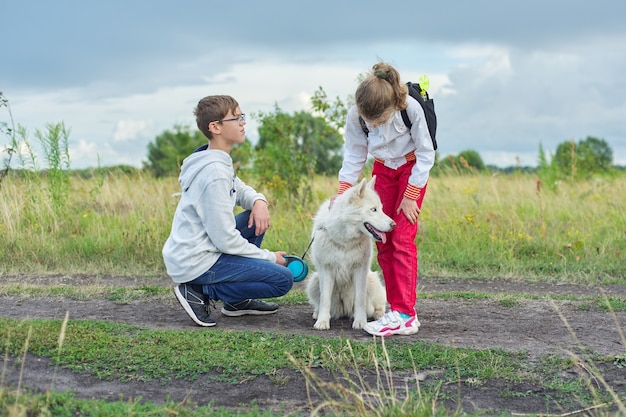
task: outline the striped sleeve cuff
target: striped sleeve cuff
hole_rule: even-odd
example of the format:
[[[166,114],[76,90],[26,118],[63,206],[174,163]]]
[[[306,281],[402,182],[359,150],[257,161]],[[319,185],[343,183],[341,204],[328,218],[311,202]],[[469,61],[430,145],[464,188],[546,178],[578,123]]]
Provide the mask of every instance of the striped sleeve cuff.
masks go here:
[[[344,181],[340,181],[339,183],[339,187],[337,193],[337,194],[341,194],[347,190],[351,187],[352,187],[352,184],[349,183]]]
[[[405,197],[412,200],[418,200],[421,194],[422,190],[422,188],[414,186],[410,184],[408,184],[406,189],[404,193],[404,197]]]

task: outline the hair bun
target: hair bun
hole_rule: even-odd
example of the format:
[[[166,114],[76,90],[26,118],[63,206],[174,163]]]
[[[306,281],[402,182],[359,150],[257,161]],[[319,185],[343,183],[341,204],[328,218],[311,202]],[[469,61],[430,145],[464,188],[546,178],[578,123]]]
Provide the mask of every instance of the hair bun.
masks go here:
[[[384,70],[378,69],[374,71],[374,75],[378,78],[385,80],[388,80],[388,72]]]

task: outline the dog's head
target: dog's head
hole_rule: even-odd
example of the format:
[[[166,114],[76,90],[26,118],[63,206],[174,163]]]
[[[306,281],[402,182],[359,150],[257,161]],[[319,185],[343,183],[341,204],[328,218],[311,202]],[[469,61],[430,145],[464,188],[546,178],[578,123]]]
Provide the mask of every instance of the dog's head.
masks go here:
[[[354,188],[350,197],[350,203],[352,207],[357,209],[363,232],[377,242],[386,242],[386,236],[385,232],[391,232],[396,226],[396,222],[384,213],[382,207],[382,203],[378,194],[374,188],[376,177],[375,175],[368,181],[362,179]]]

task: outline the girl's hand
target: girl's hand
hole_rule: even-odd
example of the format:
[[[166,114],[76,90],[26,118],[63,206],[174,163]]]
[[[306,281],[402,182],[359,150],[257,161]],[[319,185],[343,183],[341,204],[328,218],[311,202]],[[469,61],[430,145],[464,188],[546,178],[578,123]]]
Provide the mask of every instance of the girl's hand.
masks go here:
[[[335,194],[337,195],[332,196],[329,201],[329,204],[328,209],[330,210],[334,204],[335,199],[337,198],[339,194]]]
[[[411,224],[415,224],[417,221],[421,210],[419,208],[416,200],[414,200],[404,197],[401,202],[396,212],[398,215],[402,211]]]

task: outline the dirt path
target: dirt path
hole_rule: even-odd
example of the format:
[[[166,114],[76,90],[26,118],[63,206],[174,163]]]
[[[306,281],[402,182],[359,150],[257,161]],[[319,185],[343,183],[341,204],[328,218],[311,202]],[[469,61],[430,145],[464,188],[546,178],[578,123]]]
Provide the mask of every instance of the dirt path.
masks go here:
[[[589,307],[585,301],[550,301],[546,299],[522,299],[509,306],[496,299],[432,298],[421,297],[416,306],[422,326],[415,339],[449,346],[481,349],[497,347],[512,351],[527,351],[531,361],[544,354],[565,355],[564,350],[583,347],[600,355],[625,355],[626,351],[617,328],[626,329],[626,313],[620,312],[614,315]],[[161,403],[168,397],[176,401],[190,397],[201,405],[213,400],[216,406],[232,406],[253,400],[267,407],[283,405],[292,411],[307,404],[303,378],[296,372],[285,371],[285,377],[289,378],[288,387],[273,385],[265,376],[233,387],[206,382],[200,384],[174,380],[164,386],[159,381],[122,384],[58,369],[55,376],[55,390],[73,389],[81,397],[115,399],[141,396],[145,400]],[[0,317],[23,318],[63,318],[68,311],[70,319],[107,320],[151,328],[197,331],[212,331],[197,326],[189,319],[173,297],[169,302],[158,304],[137,301],[120,305],[104,299],[81,301],[57,298],[29,300],[0,296]],[[277,314],[263,317],[229,318],[216,313],[218,328],[238,331],[259,330],[293,334],[322,335],[364,341],[372,339],[365,332],[352,330],[350,320],[331,321],[331,330],[322,332],[312,329],[311,306],[282,306]],[[626,295],[626,286],[588,287],[572,285],[536,285],[502,282],[421,279],[421,292],[425,294],[447,292],[472,292],[506,294],[528,294],[540,296],[563,296]],[[499,397],[499,388],[491,383],[462,393],[465,410],[514,410],[518,412],[545,412],[545,403]],[[28,284],[53,285],[80,285],[85,283],[116,286],[157,285],[172,286],[166,278],[137,279],[73,277],[28,278]],[[52,370],[45,359],[29,358],[23,379],[28,387],[44,390],[50,388]],[[10,363],[5,384],[16,380],[18,365]],[[0,277],[0,283],[25,281],[24,277]],[[565,326],[555,308],[565,317],[576,337]],[[404,338],[403,343],[410,343],[410,338]]]

